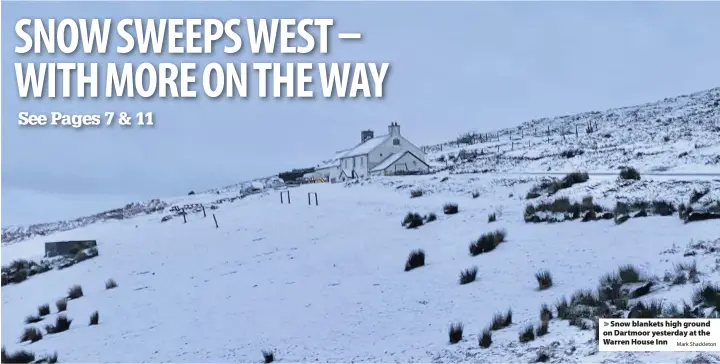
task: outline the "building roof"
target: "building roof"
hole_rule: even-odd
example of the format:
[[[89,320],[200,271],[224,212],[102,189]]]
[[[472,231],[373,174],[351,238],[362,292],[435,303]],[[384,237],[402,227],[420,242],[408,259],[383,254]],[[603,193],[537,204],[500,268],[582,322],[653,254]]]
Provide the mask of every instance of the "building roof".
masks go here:
[[[394,153],[381,162],[370,171],[373,172],[383,171],[391,166],[406,154],[410,154],[411,155],[422,163],[429,167],[423,160],[419,158],[414,154],[409,151],[404,151],[402,152]]]
[[[391,136],[387,134],[371,138],[359,144],[352,148],[335,152],[332,158],[324,161],[314,169],[316,170],[328,168],[338,167],[342,158],[366,155],[379,146]]]
[[[347,154],[350,149],[344,149],[346,150],[342,150],[335,152],[335,153],[331,159],[326,160],[322,162],[322,164],[315,168],[317,169],[315,170],[329,168],[338,166],[340,158],[341,158],[346,154]]]
[[[382,135],[367,140],[361,143],[347,152],[347,153],[342,156],[342,158],[355,156],[368,154],[374,149],[384,142],[390,135]]]

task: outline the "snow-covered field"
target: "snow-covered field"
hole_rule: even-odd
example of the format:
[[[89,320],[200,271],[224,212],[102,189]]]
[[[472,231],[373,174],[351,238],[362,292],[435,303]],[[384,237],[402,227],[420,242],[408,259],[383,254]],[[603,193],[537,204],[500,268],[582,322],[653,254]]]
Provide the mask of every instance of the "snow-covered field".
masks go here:
[[[2,266],[18,259],[42,260],[45,241],[97,239],[99,256],[66,268],[38,274],[20,283],[2,286],[2,345],[11,353],[23,348],[41,355],[57,352],[60,362],[261,362],[263,350],[272,350],[279,362],[534,362],[542,351],[551,362],[662,363],[695,359],[699,353],[600,353],[592,330],[583,330],[555,317],[549,324],[549,334],[527,343],[518,342],[519,331],[528,324],[539,325],[541,304],[551,305],[581,289],[597,289],[600,277],[630,263],[655,283],[650,293],[630,302],[660,300],[666,305],[690,302],[694,291],[707,282],[720,282],[720,219],[685,223],[677,215],[638,217],[617,225],[613,220],[525,223],[526,205],[565,196],[577,201],[592,195],[594,202],[612,209],[616,202],[665,200],[674,204],[688,203],[693,190],[708,191],[696,204],[720,199],[720,179],[717,164],[697,167],[701,154],[717,159],[718,133],[707,132],[700,142],[716,146],[693,148],[690,167],[666,159],[670,171],[711,175],[644,175],[640,181],[618,181],[615,167],[642,159],[633,151],[625,161],[602,162],[590,152],[571,158],[557,156],[566,146],[555,146],[555,156],[546,155],[515,169],[488,167],[505,173],[452,174],[483,168],[482,157],[453,164],[457,167],[427,176],[378,177],[357,183],[304,185],[288,189],[292,203],[280,204],[280,190],[269,190],[237,199],[237,190],[229,188],[153,202],[153,206],[129,205],[114,212],[125,219],[94,218],[45,231],[42,237],[20,226],[12,229],[29,237],[2,244]],[[524,196],[545,177],[520,171],[545,172],[548,165],[553,172],[581,169],[592,172],[588,181],[530,201]],[[54,303],[74,284],[81,285],[85,296],[69,301],[66,314],[73,321],[68,331],[46,335],[44,328],[58,317]],[[490,252],[471,257],[467,246],[483,234],[500,229],[507,231],[506,241]],[[512,325],[494,332],[490,348],[479,348],[478,337],[495,314],[512,309]],[[662,278],[679,264],[697,262],[699,280],[673,285]],[[400,226],[407,213],[436,214],[438,219],[412,230]],[[407,272],[403,270],[410,251],[421,248],[426,254],[425,265]],[[17,343],[25,327],[39,327],[45,336],[35,343]],[[195,204],[207,206],[207,218],[201,211],[188,213],[186,223],[172,209]],[[456,322],[465,325],[462,342],[449,344],[448,327]],[[23,322],[43,304],[49,304],[52,313],[36,324]],[[535,275],[539,270],[550,270],[554,285],[539,291]],[[458,282],[460,271],[477,266],[477,280],[463,286]],[[647,154],[671,152],[661,144],[648,140],[643,144]],[[449,216],[442,212],[445,203],[458,203],[460,212]],[[308,205],[308,192],[317,192],[319,205]],[[99,325],[88,326],[92,311],[99,311]],[[653,171],[652,164],[638,162],[641,173]],[[117,288],[105,289],[108,278],[118,282]],[[422,189],[423,197],[410,198],[411,190]],[[720,358],[704,354],[707,362],[720,362]],[[685,142],[674,141],[672,154]],[[448,151],[438,152],[431,152],[433,159]],[[708,99],[720,95],[716,88]],[[511,160],[496,156],[486,160]],[[487,220],[495,212],[498,221]]]
[[[261,350],[275,350],[277,360],[288,362],[412,361],[417,362],[440,361],[528,362],[535,359],[538,348],[547,347],[554,361],[630,360],[628,355],[597,353],[592,331],[582,331],[559,320],[551,321],[549,335],[527,344],[518,344],[518,331],[528,323],[538,324],[540,306],[582,289],[596,287],[599,277],[623,264],[634,264],[649,274],[661,276],[675,264],[690,259],[682,257],[688,243],[720,238],[720,225],[715,220],[684,224],[677,216],[637,218],[618,226],[612,221],[529,224],[523,223],[524,195],[537,177],[500,178],[489,175],[456,175],[441,183],[442,176],[383,178],[352,186],[321,184],[290,189],[292,204],[281,204],[278,192],[253,195],[216,211],[219,228],[201,213],[161,223],[159,213],[129,220],[97,224],[3,247],[3,265],[16,258],[41,259],[46,240],[95,238],[99,243],[100,256],[66,269],[45,273],[3,288],[2,325],[3,343],[10,351],[25,347],[39,353],[56,351],[63,362],[248,362],[262,360]],[[74,320],[70,331],[49,335],[34,344],[17,344],[26,316],[35,313],[37,305],[56,302],[73,283],[83,286],[84,297],[69,302],[67,315]],[[511,308],[514,325],[497,332],[489,349],[479,349],[476,335],[490,323],[493,314]],[[472,257],[467,252],[469,242],[494,229],[506,229],[507,241],[490,253]],[[662,298],[677,303],[690,299],[693,284],[662,288],[642,299]],[[438,220],[413,230],[399,226],[407,211],[438,214]],[[427,252],[426,266],[407,272],[402,271],[409,251],[420,248]],[[702,281],[716,278],[715,256],[699,256]],[[541,269],[549,269],[556,284],[546,291],[537,291],[534,274]],[[466,337],[457,345],[448,344],[448,325],[462,321]],[[641,354],[632,357],[649,362],[673,360],[694,354]],[[457,284],[460,271],[477,265],[478,281],[465,285]],[[443,215],[442,206],[449,201],[459,204],[459,214]],[[409,199],[409,189],[419,187],[428,191],[424,197]],[[307,205],[307,191],[318,193],[320,206]],[[101,324],[88,327],[89,314],[97,309]],[[615,183],[610,177],[592,177],[587,183]],[[104,281],[113,278],[120,287],[105,291]],[[488,223],[487,214],[498,211],[498,222]],[[586,195],[586,187],[576,186],[578,197]],[[53,314],[35,326],[42,327],[57,314]],[[675,247],[678,252],[661,254]],[[474,200],[471,191],[481,192]],[[218,197],[207,194],[208,202]],[[190,196],[195,203],[201,196]]]

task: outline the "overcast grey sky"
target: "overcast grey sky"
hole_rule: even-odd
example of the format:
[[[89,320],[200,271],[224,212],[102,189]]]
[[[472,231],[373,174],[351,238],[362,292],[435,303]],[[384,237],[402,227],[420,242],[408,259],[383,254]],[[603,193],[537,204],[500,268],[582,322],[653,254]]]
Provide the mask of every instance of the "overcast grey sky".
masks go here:
[[[391,120],[399,121],[403,134],[418,145],[449,140],[468,130],[494,130],[534,118],[630,105],[718,86],[720,82],[719,64],[720,2],[671,3],[649,2],[391,2],[238,2],[120,3],[98,2],[2,2],[2,225],[66,218],[116,206],[132,199],[169,196],[228,184],[314,164],[358,142],[360,130],[370,128],[383,133]],[[20,43],[13,28],[17,20],[25,17],[88,18],[109,16],[116,20],[121,17],[213,18],[334,17],[336,31],[363,32],[363,41],[331,43],[331,53],[321,61],[392,62],[383,100],[147,100],[22,100],[18,97],[13,66],[14,62],[66,61],[128,62],[141,58],[124,56],[17,56],[12,49]],[[124,130],[112,129],[64,130],[20,127],[16,124],[19,111],[85,113],[109,110],[155,111],[156,128]],[[150,61],[247,62],[260,60],[247,56],[149,57]],[[306,58],[283,56],[281,62],[301,61]]]

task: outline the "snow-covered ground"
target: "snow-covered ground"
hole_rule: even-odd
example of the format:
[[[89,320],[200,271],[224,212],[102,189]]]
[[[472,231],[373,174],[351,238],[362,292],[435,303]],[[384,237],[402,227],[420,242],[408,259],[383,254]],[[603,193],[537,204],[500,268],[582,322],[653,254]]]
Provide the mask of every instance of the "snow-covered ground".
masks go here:
[[[38,274],[20,283],[2,286],[2,345],[11,353],[23,348],[38,354],[57,352],[61,362],[262,362],[261,350],[272,350],[279,362],[534,362],[541,351],[549,355],[550,362],[666,363],[695,358],[698,353],[598,353],[593,330],[583,330],[557,318],[550,321],[548,334],[528,343],[519,343],[518,332],[528,324],[538,325],[541,304],[553,304],[581,289],[597,289],[600,277],[630,263],[656,283],[650,293],[630,302],[660,300],[666,304],[689,302],[694,290],[706,282],[720,281],[720,222],[713,220],[685,223],[676,215],[633,218],[619,225],[612,220],[525,223],[525,206],[566,196],[576,201],[591,195],[595,203],[611,208],[618,202],[663,200],[687,204],[693,191],[708,191],[695,205],[719,200],[720,182],[718,167],[660,159],[643,164],[635,151],[668,156],[693,143],[675,140],[672,153],[648,136],[647,142],[637,138],[627,160],[593,157],[591,152],[569,158],[558,156],[567,146],[549,144],[542,148],[555,151],[552,157],[532,149],[538,159],[510,168],[506,162],[489,165],[481,158],[453,164],[454,168],[427,176],[379,177],[348,184],[311,184],[288,189],[292,203],[280,203],[280,190],[269,189],[239,198],[236,186],[139,205],[129,205],[111,213],[124,219],[96,217],[46,229],[41,237],[20,226],[2,233],[27,234],[2,245],[2,265],[18,259],[42,260],[45,241],[97,239],[99,256],[66,268]],[[528,191],[547,176],[525,172],[546,172],[549,165],[552,172],[581,169],[592,172],[588,181],[533,200],[524,199]],[[56,322],[55,300],[66,296],[69,286],[80,284],[85,296],[69,301],[66,315],[74,321],[68,331],[45,335],[44,325]],[[467,246],[483,234],[500,229],[507,231],[506,240],[493,251],[472,257]],[[648,173],[656,163],[666,163],[673,175],[643,174],[641,181],[618,181],[615,167],[629,163]],[[493,333],[491,347],[479,348],[478,334],[489,325],[494,314],[512,309],[513,324]],[[662,279],[679,263],[697,262],[699,281],[672,285]],[[709,132],[696,142],[715,145],[691,149],[692,162],[717,157],[718,134]],[[400,226],[407,212],[434,213],[439,218],[414,230]],[[426,254],[425,266],[404,272],[409,252],[422,248]],[[25,327],[40,327],[45,337],[34,343],[17,343]],[[551,288],[538,291],[535,273],[549,269],[555,282]],[[463,341],[453,345],[448,342],[448,327],[455,322],[464,324]],[[23,322],[43,304],[49,304],[52,313],[36,324]],[[478,280],[462,286],[458,282],[460,271],[476,266]],[[449,216],[442,212],[445,203],[458,203],[460,212]],[[91,312],[99,311],[99,326],[87,326]],[[317,192],[319,206],[308,205],[308,192]],[[632,126],[651,135],[655,117],[646,127]],[[670,98],[668,104],[686,107],[689,102]],[[498,172],[468,174],[460,173],[487,168]],[[117,288],[104,289],[108,278],[118,282]],[[423,197],[410,198],[411,190],[423,189]],[[192,207],[195,203],[205,205],[207,216]],[[187,222],[176,212],[185,207]],[[708,362],[720,362],[720,358],[705,356]],[[720,97],[718,88],[707,98]],[[511,160],[496,156],[485,161]],[[473,145],[487,149],[490,142]],[[487,221],[494,212],[498,221]]]
[[[609,359],[624,361],[630,356],[597,352],[592,330],[582,331],[564,321],[552,320],[549,335],[527,344],[518,344],[518,331],[528,323],[537,323],[541,303],[551,303],[580,289],[596,287],[599,278],[622,264],[635,264],[648,274],[661,276],[676,263],[690,260],[682,257],[688,243],[720,238],[720,225],[715,220],[684,224],[677,216],[637,218],[618,226],[611,221],[524,224],[522,196],[538,177],[498,177],[490,175],[455,175],[441,183],[443,175],[374,179],[361,185],[317,184],[290,189],[292,204],[280,204],[279,192],[252,195],[215,211],[219,226],[199,213],[161,223],[159,214],[97,224],[6,246],[2,252],[3,265],[17,258],[41,259],[45,240],[97,238],[101,255],[66,269],[45,273],[3,288],[2,324],[3,344],[11,351],[25,346],[39,353],[57,351],[62,362],[214,362],[262,360],[260,350],[273,349],[278,360],[289,362],[411,361],[415,362],[444,361],[528,362],[534,360],[538,348],[547,347],[554,360],[591,362]],[[75,321],[69,331],[51,335],[31,345],[15,342],[25,326],[23,320],[41,304],[56,302],[72,284],[81,284],[85,297],[69,302],[68,316]],[[493,314],[511,308],[514,324],[494,334],[490,349],[479,349],[476,335],[489,324]],[[491,253],[470,257],[467,245],[481,234],[505,228],[508,240]],[[690,299],[694,285],[665,287],[642,299],[662,298],[677,303]],[[438,220],[413,230],[399,226],[407,211],[438,214]],[[427,253],[426,266],[407,272],[402,271],[408,254],[419,247]],[[698,256],[702,280],[716,279],[715,256]],[[551,270],[555,283],[551,289],[537,292],[534,274],[541,269]],[[640,353],[633,358],[653,362],[692,357],[693,353],[660,354]],[[455,346],[448,343],[447,328],[456,321],[465,324],[465,339]],[[459,271],[477,265],[478,280],[468,285],[458,285]],[[444,216],[441,206],[448,202],[459,203],[460,213]],[[610,177],[592,177],[585,185],[615,183]],[[86,326],[91,311],[100,312],[99,326]],[[307,205],[307,192],[317,192],[320,205]],[[423,197],[410,199],[408,192],[417,187],[427,191]],[[113,278],[120,287],[105,291],[104,281]],[[578,198],[587,195],[587,186],[573,186]],[[499,220],[489,224],[487,215],[497,211]],[[218,197],[205,194],[207,204]],[[195,203],[204,195],[188,196]],[[53,320],[53,314],[35,327]],[[661,254],[675,247],[678,252]]]
[[[616,172],[620,166],[631,165],[642,172],[709,173],[720,174],[720,88],[712,89],[641,105],[527,121],[515,127],[490,132],[481,130],[462,134],[458,140],[424,147],[436,168],[448,168],[455,172],[499,171],[510,172],[567,172],[581,170],[600,172],[609,171]]]

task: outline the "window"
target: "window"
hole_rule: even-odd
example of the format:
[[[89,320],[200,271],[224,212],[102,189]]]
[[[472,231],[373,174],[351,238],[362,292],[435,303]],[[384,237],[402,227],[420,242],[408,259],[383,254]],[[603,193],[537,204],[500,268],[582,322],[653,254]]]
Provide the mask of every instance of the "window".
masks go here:
[[[413,163],[415,165],[417,165],[417,161],[414,160]]]
[[[395,146],[399,146],[400,144],[399,138],[394,138],[393,141],[393,145]]]
[[[362,156],[360,159],[360,166],[364,166],[364,159]]]

